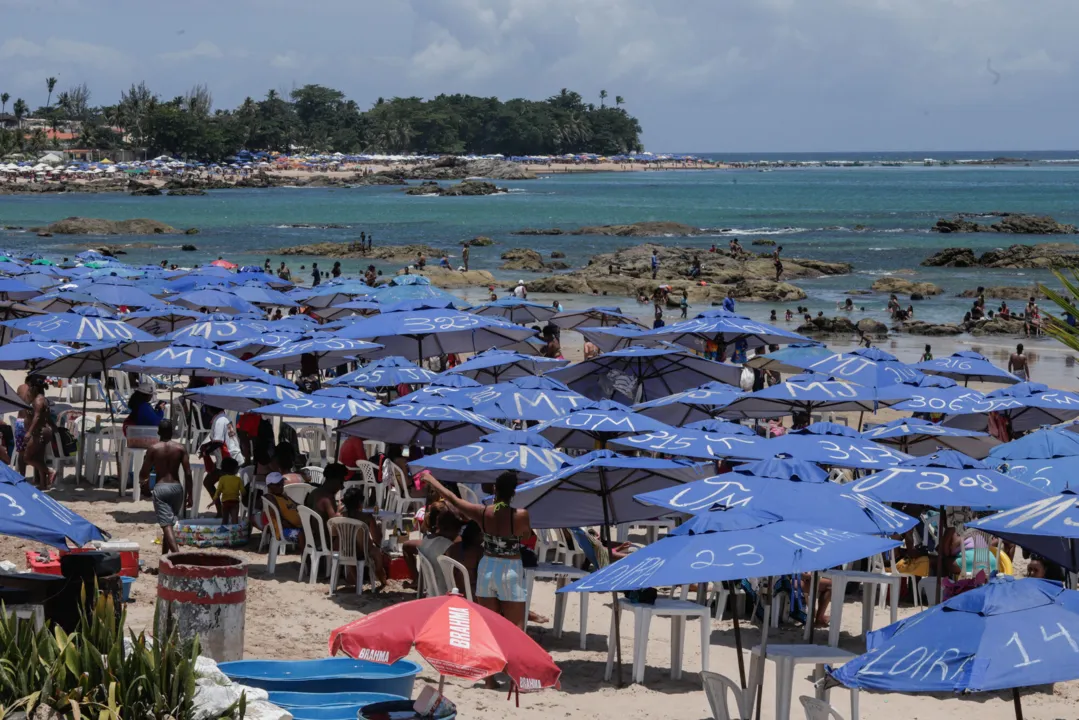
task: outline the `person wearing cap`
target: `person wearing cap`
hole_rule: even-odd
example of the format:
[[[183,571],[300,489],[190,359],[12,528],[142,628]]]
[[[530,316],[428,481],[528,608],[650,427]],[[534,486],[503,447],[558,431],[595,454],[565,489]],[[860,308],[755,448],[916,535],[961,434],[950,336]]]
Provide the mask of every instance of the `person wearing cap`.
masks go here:
[[[523,300],[527,298],[527,291],[523,279],[519,279],[518,283],[513,292],[513,295],[517,298]]]
[[[305,540],[302,530],[302,522],[298,513],[297,504],[284,494],[285,483],[283,475],[278,472],[271,472],[266,477],[267,497],[274,505],[278,512],[283,526],[281,529],[282,535],[286,540],[298,542],[300,553],[304,550]],[[270,518],[264,517],[264,522],[269,524]]]
[[[129,414],[124,423],[126,435],[126,427],[131,425],[147,427],[158,427],[164,418],[164,414],[161,408],[163,401],[154,405],[154,385],[150,382],[144,381],[139,383],[136,389],[128,400]]]

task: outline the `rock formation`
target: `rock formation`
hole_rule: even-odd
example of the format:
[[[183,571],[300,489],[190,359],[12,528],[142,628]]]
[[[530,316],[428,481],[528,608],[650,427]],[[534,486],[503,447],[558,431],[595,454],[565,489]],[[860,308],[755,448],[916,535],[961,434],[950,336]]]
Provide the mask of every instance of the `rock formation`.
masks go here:
[[[177,234],[183,232],[169,225],[154,220],[142,218],[115,221],[97,218],[70,217],[39,228],[31,228],[33,232],[59,235],[82,234],[105,235],[132,235]]]
[[[1059,223],[1051,217],[1014,213],[990,213],[988,216],[1001,218],[999,222],[987,224],[974,221],[969,218],[981,218],[987,215],[967,214],[958,214],[950,218],[940,218],[932,229],[937,232],[951,233],[992,232],[1014,234],[1078,234],[1079,230],[1076,226]]]
[[[976,258],[970,248],[947,248],[922,261],[922,266],[969,267],[1004,268],[1010,269],[1029,268],[1079,268],[1079,243],[1040,243],[1031,245],[1017,244],[989,251]]]

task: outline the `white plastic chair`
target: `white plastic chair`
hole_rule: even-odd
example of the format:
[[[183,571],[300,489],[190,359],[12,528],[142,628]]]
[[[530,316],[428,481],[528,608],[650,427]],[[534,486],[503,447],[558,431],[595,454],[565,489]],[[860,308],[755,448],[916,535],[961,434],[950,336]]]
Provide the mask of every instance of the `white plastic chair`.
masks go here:
[[[307,496],[315,487],[307,483],[294,483],[283,486],[283,494],[299,506],[303,505]]]
[[[288,541],[284,539],[282,520],[275,504],[269,497],[264,496],[262,499],[264,511],[269,519],[267,526],[263,528],[263,542],[268,544],[267,569],[270,575],[275,575],[277,556],[279,552],[287,552]]]
[[[192,404],[189,418],[190,422],[190,426],[188,430],[190,437],[190,450],[195,453],[209,438],[211,433],[209,428],[204,427],[201,409],[199,406]]]
[[[324,480],[324,468],[317,466],[305,466],[302,470],[303,475],[308,478],[308,483],[312,485],[321,485]]]
[[[330,447],[329,433],[325,428],[314,426],[300,428],[297,434],[300,452],[307,455],[309,461],[326,462]]]
[[[458,484],[458,488],[462,499],[473,504],[480,504],[480,500],[476,492],[470,487],[464,484]]]
[[[898,570],[896,566],[895,551],[893,549],[889,551],[889,559],[888,566],[882,571],[886,574],[899,576],[901,580],[906,579],[909,583],[912,591],[914,607],[920,609],[921,605],[921,593],[918,588],[919,577],[910,573],[903,573]],[[888,600],[887,593],[882,591],[878,599],[879,607],[882,609],[886,607]]]
[[[473,597],[471,587],[471,580],[469,572],[461,563],[445,555],[441,555],[438,559],[439,566],[445,580],[446,587],[451,591],[455,589],[465,597],[469,601],[473,601]],[[460,574],[461,582],[459,582],[455,572]]]
[[[704,691],[712,712],[713,720],[742,720],[748,717],[748,713],[745,707],[744,691],[733,681],[725,676],[713,672],[701,671],[701,677]],[[736,716],[732,716],[729,711],[728,694],[733,694],[735,700]]]
[[[102,489],[110,466],[115,468],[115,472],[118,477],[120,472],[117,463],[117,455],[122,456],[126,449],[121,426],[116,425],[103,430],[101,434],[95,438],[91,435],[87,435],[87,446],[84,459],[85,474],[92,484],[96,479],[97,489]],[[139,467],[136,472],[142,471]]]
[[[419,581],[417,585],[417,597],[436,597],[443,594],[438,586],[435,569],[427,558],[421,553],[416,554],[417,564],[419,571]]]
[[[960,552],[960,578],[975,578],[979,571],[984,571],[987,578],[991,573],[991,557],[992,551],[991,547],[994,541],[992,537],[983,531],[970,529],[966,533],[964,539],[969,539],[973,541],[974,547],[969,559],[966,551]]]
[[[332,549],[327,537],[321,517],[308,507],[297,507],[306,541],[300,560],[298,581],[303,582],[305,564],[309,562],[309,584],[314,584],[319,576],[322,558],[326,559],[328,567],[332,559]]]
[[[363,460],[357,460],[355,466],[349,469],[353,472],[351,483],[360,482],[364,489],[365,505],[383,510],[384,494],[384,484],[378,481],[378,467],[373,463]]]
[[[845,720],[828,702],[809,696],[801,696],[799,699],[804,708],[806,720]]]
[[[686,621],[697,618],[700,622],[701,644],[701,670],[708,672],[711,616],[707,607],[686,599],[689,586],[682,586],[680,599],[658,597],[653,605],[632,602],[620,596],[616,601],[621,608],[632,615],[634,622],[633,653],[633,682],[644,683],[650,624],[654,617],[668,617],[671,621],[671,679],[676,680],[681,678]],[[614,629],[617,615],[612,605],[608,654],[605,675],[605,680],[609,681],[612,674],[615,654]]]
[[[366,456],[369,458],[375,457],[380,453],[384,453],[385,449],[385,443],[381,441],[368,440],[364,440],[363,444]]]
[[[356,578],[356,595],[363,594],[363,575],[371,549],[369,527],[361,521],[342,517],[333,517],[327,523],[331,538],[336,535],[338,539],[338,550],[332,552],[330,563],[330,596],[336,594],[340,566],[347,566],[355,568]],[[357,554],[357,540],[363,543],[364,555],[361,559]]]

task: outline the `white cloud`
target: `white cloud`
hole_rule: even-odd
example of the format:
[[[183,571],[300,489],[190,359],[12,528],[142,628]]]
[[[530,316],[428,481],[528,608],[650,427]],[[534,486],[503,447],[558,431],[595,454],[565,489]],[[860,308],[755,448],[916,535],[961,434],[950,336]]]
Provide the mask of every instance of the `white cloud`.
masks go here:
[[[189,49],[178,51],[162,53],[157,56],[162,60],[168,62],[180,62],[192,60],[220,59],[225,55],[220,48],[212,42],[203,40]]]
[[[42,43],[36,43],[20,36],[6,41],[0,47],[0,59],[26,59],[43,60],[43,65],[57,67],[75,63],[98,69],[108,69],[126,63],[127,59],[124,53],[107,45],[95,44],[69,39],[50,37]]]
[[[302,62],[302,56],[295,51],[290,50],[284,53],[276,54],[271,59],[270,63],[273,67],[281,69],[294,69],[299,67]]]

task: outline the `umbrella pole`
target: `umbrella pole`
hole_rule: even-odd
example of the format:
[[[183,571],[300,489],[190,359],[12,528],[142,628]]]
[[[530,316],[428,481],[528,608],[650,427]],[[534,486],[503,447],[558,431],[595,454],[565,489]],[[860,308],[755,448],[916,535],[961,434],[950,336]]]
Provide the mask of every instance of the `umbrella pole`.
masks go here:
[[[116,462],[119,479],[119,483],[118,494],[122,497],[126,480],[123,474],[123,470],[121,462],[120,443],[116,443],[115,452]],[[110,425],[115,427],[115,417],[113,404],[107,401],[110,417]],[[130,470],[134,473],[134,467]],[[133,482],[137,481],[133,479]],[[108,392],[106,388],[106,393]]]
[[[943,572],[943,557],[942,546],[945,523],[945,514],[946,510],[945,506],[940,506],[938,517],[937,540],[937,555],[938,555],[936,579],[936,604],[942,603],[941,591]]]
[[[758,684],[756,690],[756,711],[755,715],[756,720],[760,720],[763,690],[766,656],[771,617],[773,578],[765,578],[766,585],[763,590],[764,596],[764,616],[762,626],[762,637],[757,662],[756,679]]]
[[[612,611],[614,615],[614,639],[616,654],[616,687],[623,687],[622,663],[620,639],[620,609],[618,596],[616,592],[612,592]],[[610,517],[607,496],[606,479],[604,471],[600,469],[601,498],[604,520],[600,533],[601,543],[606,549],[610,542]]]
[[[438,691],[439,695],[443,695],[445,680],[445,676],[440,673],[439,680],[439,684]]]
[[[1016,720],[1023,720],[1023,715],[1020,694],[1018,688],[1012,688],[1012,695]]]
[[[88,389],[88,381],[89,375],[84,377],[84,385],[82,405],[80,438],[76,477],[82,479],[84,477],[86,458],[86,412]]]
[[[858,421],[857,432],[861,433],[863,424],[864,410],[859,412],[859,417]]]
[[[810,593],[807,604],[808,612],[806,623],[807,630],[805,639],[808,644],[812,644],[814,628],[814,623],[816,611],[816,601],[818,592],[819,573],[814,571],[811,578]]]
[[[740,625],[736,604],[732,602],[732,615],[735,640],[739,672],[740,685],[744,691],[746,688],[746,681]],[[728,596],[733,602],[734,596],[734,585],[732,581],[726,581],[726,585],[728,590]],[[722,614],[722,607],[719,612]]]

